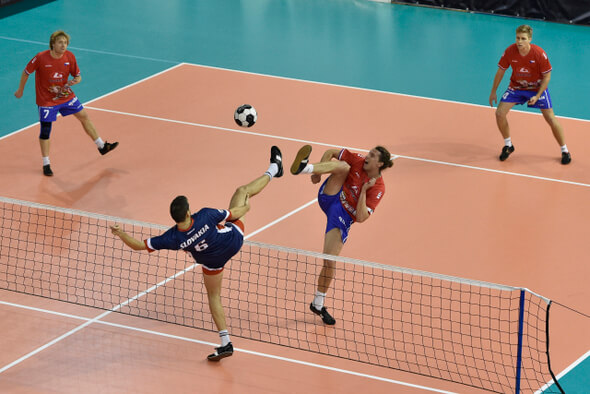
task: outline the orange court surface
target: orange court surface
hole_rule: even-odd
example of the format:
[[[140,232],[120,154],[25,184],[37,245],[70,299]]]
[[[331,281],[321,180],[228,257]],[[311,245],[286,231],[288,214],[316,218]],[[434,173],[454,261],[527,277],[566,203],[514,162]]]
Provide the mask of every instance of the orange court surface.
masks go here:
[[[516,152],[505,162],[498,161],[501,143],[492,108],[227,70],[183,63],[84,105],[104,140],[120,142],[118,149],[101,157],[74,117],[58,118],[51,136],[53,178],[42,177],[38,143],[38,123],[0,139],[1,175],[5,197],[168,226],[172,225],[167,206],[176,195],[187,195],[194,211],[200,207],[226,208],[236,187],[264,173],[272,144],[281,147],[285,164],[285,176],[273,179],[265,191],[252,199],[245,221],[247,239],[321,253],[326,218],[315,201],[319,185],[312,185],[308,176],[292,176],[287,170],[300,145],[312,144],[311,162],[318,161],[325,149],[344,147],[363,154],[382,144],[395,156],[394,166],[383,173],[387,193],[369,221],[354,225],[341,256],[390,265],[525,288],[580,311],[590,311],[587,227],[590,222],[590,139],[587,121],[562,118],[573,160],[567,167],[559,164],[559,149],[541,115],[515,111],[509,115]],[[27,393],[55,388],[55,392],[103,392],[352,393],[369,390],[376,393],[481,392],[473,388],[394,370],[232,336],[236,350],[234,356],[214,365],[204,358],[219,341],[216,333],[113,313],[97,320],[101,310],[0,290],[0,324],[3,334],[0,367],[9,366],[0,379],[0,392]],[[588,321],[558,305],[551,310],[551,367],[558,374],[590,349]],[[233,110],[244,102],[255,106],[260,116],[253,128],[240,128],[233,122]],[[82,326],[63,339],[60,335]],[[25,359],[19,357],[41,350]]]

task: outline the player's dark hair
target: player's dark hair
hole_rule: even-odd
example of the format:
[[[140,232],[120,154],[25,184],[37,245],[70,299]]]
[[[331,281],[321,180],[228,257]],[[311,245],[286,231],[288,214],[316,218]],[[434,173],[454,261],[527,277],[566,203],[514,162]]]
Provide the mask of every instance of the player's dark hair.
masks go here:
[[[187,197],[183,196],[178,196],[170,203],[170,212],[171,216],[176,223],[179,223],[185,220],[187,212],[189,209],[189,205]]]
[[[49,46],[51,50],[53,50],[53,46],[57,39],[62,36],[66,38],[68,46],[70,42],[70,37],[67,33],[62,30],[58,30],[53,33],[52,34],[50,37]]]
[[[379,152],[379,161],[383,163],[383,165],[379,168],[379,172],[380,172],[385,169],[392,167],[394,163],[389,152],[385,147],[381,146],[377,146],[375,149]]]

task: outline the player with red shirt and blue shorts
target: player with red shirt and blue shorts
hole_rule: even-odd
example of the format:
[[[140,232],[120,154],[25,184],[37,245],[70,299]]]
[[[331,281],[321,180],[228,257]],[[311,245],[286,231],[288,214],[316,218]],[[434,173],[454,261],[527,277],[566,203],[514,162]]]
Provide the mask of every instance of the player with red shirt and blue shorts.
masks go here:
[[[176,250],[183,250],[191,254],[197,263],[202,265],[203,279],[207,292],[210,310],[214,321],[219,331],[221,345],[215,348],[215,352],[207,357],[209,361],[218,361],[233,354],[233,346],[228,332],[220,295],[224,266],[241,249],[244,239],[244,216],[250,209],[249,199],[262,191],[269,183],[273,177],[283,176],[282,157],[279,147],[273,146],[271,150],[270,165],[266,173],[245,185],[238,187],[231,199],[229,209],[202,208],[196,214],[191,214],[186,196],[177,196],[170,205],[170,213],[176,225],[160,235],[142,241],[134,238],[125,232],[116,224],[111,227],[111,231],[133,250],[146,250],[150,252],[163,249]]]
[[[323,254],[339,255],[345,242],[347,241],[350,228],[354,222],[364,222],[370,217],[385,193],[385,187],[381,174],[382,170],[391,167],[393,163],[390,153],[382,146],[375,147],[364,157],[359,154],[352,153],[346,149],[329,149],[324,153],[320,162],[313,164],[308,163],[312,148],[309,144],[299,150],[291,167],[291,174],[311,174],[311,179],[314,184],[320,183],[322,174],[330,174],[321,186],[318,193],[318,202],[327,219],[324,242]],[[335,320],[328,312],[324,305],[325,297],[334,276],[335,262],[324,258],[322,269],[318,278],[318,284],[314,299],[310,306],[310,310],[321,317],[324,323],[330,325],[335,324]]]
[[[507,119],[507,114],[514,105],[527,103],[527,107],[540,109],[544,118],[550,126],[554,136],[561,148],[561,164],[567,164],[571,163],[571,155],[568,150],[562,128],[554,113],[550,95],[547,88],[550,80],[552,67],[546,54],[542,48],[531,43],[532,37],[532,28],[526,24],[516,28],[516,43],[507,48],[501,58],[498,65],[499,68],[495,76],[489,100],[491,107],[497,100],[496,91],[506,70],[511,66],[512,72],[509,86],[502,97],[496,111],[496,121],[505,143],[499,158],[503,162],[515,150],[511,140],[509,125]]]
[[[81,123],[85,131],[95,143],[99,151],[103,155],[116,148],[117,142],[111,143],[105,142],[99,137],[82,104],[70,88],[81,81],[80,71],[74,54],[66,49],[71,38],[64,31],[55,31],[50,38],[50,49],[39,53],[28,63],[21,77],[19,87],[15,93],[16,98],[21,98],[27,81],[30,74],[35,73],[36,101],[38,107],[41,130],[39,138],[43,162],[43,173],[47,176],[52,176],[53,172],[50,166],[49,153],[50,146],[49,139],[52,127],[52,122],[56,121],[59,112],[62,116],[74,115]],[[69,75],[74,78],[68,81]]]

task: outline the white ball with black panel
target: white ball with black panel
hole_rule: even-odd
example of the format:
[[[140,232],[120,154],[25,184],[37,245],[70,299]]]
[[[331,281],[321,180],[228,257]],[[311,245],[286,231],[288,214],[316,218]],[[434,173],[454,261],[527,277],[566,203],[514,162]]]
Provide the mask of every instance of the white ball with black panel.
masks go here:
[[[234,119],[237,125],[243,127],[250,127],[254,125],[257,120],[257,113],[255,108],[248,104],[245,104],[238,107],[235,111],[234,115]]]

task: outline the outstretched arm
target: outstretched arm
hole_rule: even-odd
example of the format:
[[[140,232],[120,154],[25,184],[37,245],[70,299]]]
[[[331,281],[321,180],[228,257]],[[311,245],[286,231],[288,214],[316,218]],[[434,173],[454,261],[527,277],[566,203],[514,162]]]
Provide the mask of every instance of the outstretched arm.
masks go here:
[[[23,96],[24,88],[27,82],[29,75],[24,71],[23,70],[19,84],[19,86],[17,90],[14,94],[16,98],[20,98]]]
[[[114,224],[116,225],[110,226],[110,228],[113,234],[118,236],[127,246],[134,250],[147,250],[145,243],[132,237],[125,232],[120,228],[118,224]]]

